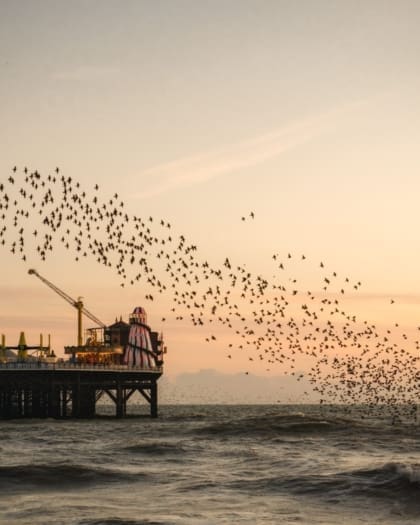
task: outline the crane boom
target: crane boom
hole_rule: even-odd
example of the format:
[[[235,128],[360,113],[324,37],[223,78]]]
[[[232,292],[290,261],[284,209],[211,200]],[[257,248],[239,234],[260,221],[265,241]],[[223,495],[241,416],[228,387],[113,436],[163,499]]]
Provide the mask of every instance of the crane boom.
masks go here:
[[[80,297],[77,301],[70,296],[62,290],[48,280],[42,276],[34,269],[29,269],[28,272],[31,275],[35,275],[43,282],[53,290],[71,305],[78,310],[78,345],[82,346],[81,314],[83,314],[99,326],[106,329],[106,325],[93,314],[83,306],[83,303]]]

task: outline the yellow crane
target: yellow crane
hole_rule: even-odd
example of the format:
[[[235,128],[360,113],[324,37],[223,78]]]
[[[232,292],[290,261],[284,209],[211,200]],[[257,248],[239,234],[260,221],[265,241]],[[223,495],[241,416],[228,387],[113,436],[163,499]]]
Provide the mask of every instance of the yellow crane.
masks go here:
[[[88,310],[84,307],[83,302],[81,297],[75,300],[55,285],[42,276],[34,269],[28,269],[28,274],[36,276],[65,300],[72,306],[77,309],[77,344],[79,347],[83,346],[82,318],[83,314],[96,324],[102,328],[106,328],[106,325],[93,314]]]

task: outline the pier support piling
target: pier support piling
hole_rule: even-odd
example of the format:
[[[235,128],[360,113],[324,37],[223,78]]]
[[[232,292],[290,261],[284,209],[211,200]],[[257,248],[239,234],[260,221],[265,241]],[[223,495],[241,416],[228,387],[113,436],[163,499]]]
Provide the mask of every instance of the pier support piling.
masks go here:
[[[127,402],[137,390],[150,405],[150,416],[154,418],[158,416],[158,408],[157,381],[161,374],[160,370],[155,371],[122,369],[113,370],[104,368],[98,369],[93,368],[85,369],[65,367],[61,368],[57,367],[42,368],[18,366],[14,368],[10,366],[0,366],[0,418],[20,418],[24,417],[41,418],[47,417],[58,418],[93,418],[96,414],[96,402],[105,392],[115,404],[115,417],[120,418],[127,416]]]

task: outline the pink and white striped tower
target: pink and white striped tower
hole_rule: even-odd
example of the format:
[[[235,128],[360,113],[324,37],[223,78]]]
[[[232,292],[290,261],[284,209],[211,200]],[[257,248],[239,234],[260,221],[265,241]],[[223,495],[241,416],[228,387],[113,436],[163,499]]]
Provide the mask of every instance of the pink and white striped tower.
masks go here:
[[[147,369],[151,369],[157,366],[156,360],[157,356],[152,345],[151,330],[147,323],[147,317],[145,309],[141,307],[135,307],[129,318],[130,328],[128,342],[124,352],[123,361],[126,365]]]

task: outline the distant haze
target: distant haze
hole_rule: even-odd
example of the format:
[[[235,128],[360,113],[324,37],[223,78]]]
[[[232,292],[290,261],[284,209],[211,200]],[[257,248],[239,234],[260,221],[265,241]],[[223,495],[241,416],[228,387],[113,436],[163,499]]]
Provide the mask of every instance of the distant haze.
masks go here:
[[[159,382],[160,391],[159,395],[161,404],[210,404],[214,403],[241,404],[264,404],[279,403],[283,404],[306,403],[314,403],[320,399],[313,391],[307,380],[303,379],[299,382],[292,376],[283,376],[265,377],[252,374],[230,374],[222,373],[212,369],[208,369],[193,373],[186,373],[170,378],[163,377]]]

